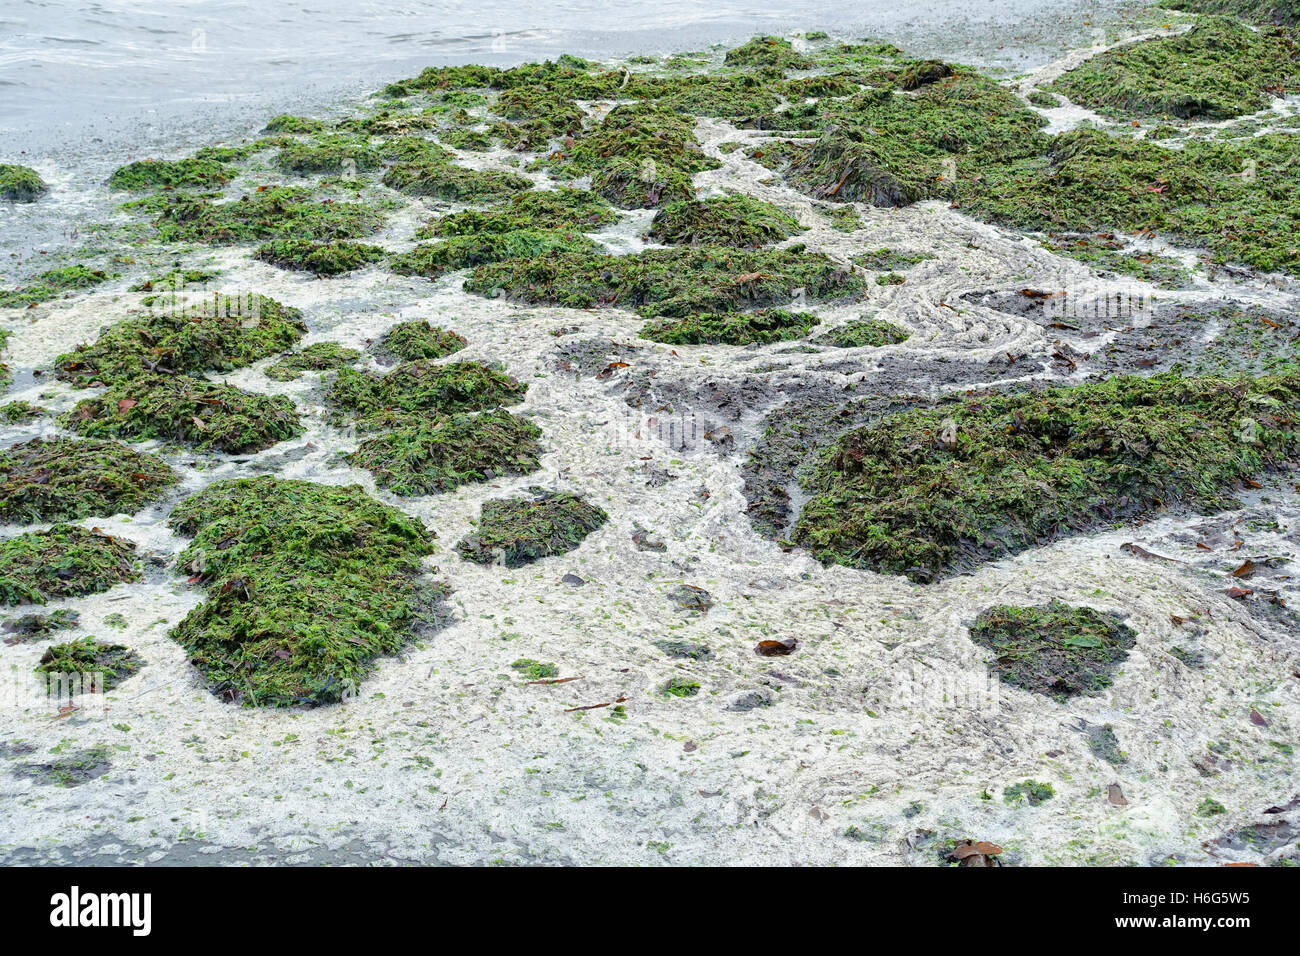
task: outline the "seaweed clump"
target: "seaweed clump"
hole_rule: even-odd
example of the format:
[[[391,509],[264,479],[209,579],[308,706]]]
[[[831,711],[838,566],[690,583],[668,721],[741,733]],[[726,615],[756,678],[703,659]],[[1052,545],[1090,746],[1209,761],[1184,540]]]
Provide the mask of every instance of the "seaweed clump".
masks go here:
[[[305,371],[327,371],[349,365],[359,359],[361,354],[358,350],[342,346],[334,342],[317,342],[290,353],[268,367],[265,372],[268,378],[277,381],[290,381],[296,379]]]
[[[24,307],[59,297],[68,293],[89,288],[108,280],[110,276],[106,272],[78,264],[42,272],[29,284],[16,289],[0,290],[0,307],[7,308]]]
[[[74,525],[60,524],[43,531],[25,533],[0,542],[0,603],[11,605],[26,603],[46,603],[49,599],[75,597],[104,591],[119,583],[136,581],[139,576],[135,566],[135,548],[129,542]]]
[[[1058,699],[1100,691],[1113,683],[1113,672],[1136,643],[1136,633],[1114,617],[1087,607],[1077,607],[1055,600],[1047,604],[1027,607],[995,606],[981,612],[970,629],[971,641],[993,652],[992,666],[1004,683]]]
[[[452,330],[433,325],[426,320],[412,320],[392,326],[379,341],[379,351],[406,361],[442,358],[461,350],[468,344],[464,337]]]
[[[382,260],[387,253],[382,247],[345,241],[317,242],[301,239],[284,239],[263,244],[254,252],[254,257],[283,269],[306,271],[322,277],[331,277],[354,271],[372,263]]]
[[[158,197],[157,201],[146,200],[141,208],[157,213],[156,225],[159,238],[166,242],[201,242],[218,244],[285,239],[324,241],[359,238],[377,230],[384,222],[381,213],[369,205],[355,202],[318,201],[310,189],[266,186],[239,199],[218,203],[205,196],[181,194]]]
[[[738,194],[704,200],[688,200],[667,205],[657,211],[646,237],[665,244],[715,245],[749,247],[763,246],[789,238],[802,230],[798,220],[769,203]]]
[[[725,247],[701,246],[648,250],[637,255],[558,255],[539,260],[508,260],[479,267],[466,279],[465,289],[492,296],[499,291],[530,304],[553,304],[576,308],[612,306],[634,309],[649,319],[660,316],[682,318],[695,313],[720,313],[790,303],[800,288],[808,299],[827,299],[860,295],[866,286],[861,277],[820,253],[809,253],[801,246],[764,250],[747,250]]]
[[[804,337],[818,322],[817,317],[811,313],[772,308],[744,312],[693,314],[681,318],[661,319],[645,323],[639,333],[640,337],[668,344],[686,345],[707,344],[747,345],[775,343]]]
[[[606,522],[608,515],[600,508],[571,493],[542,491],[535,488],[531,497],[516,497],[488,500],[483,504],[477,531],[458,543],[457,549],[464,558],[484,565],[500,561],[506,568],[515,568],[546,557],[567,553],[577,548],[586,537]]]
[[[178,532],[195,538],[178,559],[180,568],[199,573],[208,598],[170,632],[186,650],[215,695],[250,706],[312,706],[336,702],[356,694],[359,682],[374,671],[376,657],[396,653],[415,636],[419,627],[437,622],[446,588],[426,580],[422,558],[433,551],[433,535],[416,519],[369,497],[359,485],[342,487],[266,477],[219,481],[180,504],[168,522]]]
[[[437,236],[472,236],[487,233],[508,233],[522,230],[575,229],[593,231],[616,222],[619,216],[606,201],[590,191],[561,187],[547,190],[538,189],[513,195],[485,209],[468,209],[433,220],[419,235],[422,239]]]
[[[893,322],[880,319],[862,319],[849,322],[829,330],[813,340],[815,344],[824,344],[839,348],[878,347],[899,344],[910,337],[910,333]]]
[[[783,38],[770,36],[759,36],[751,39],[744,44],[727,52],[724,61],[727,66],[740,67],[774,67],[782,69],[807,69],[813,65],[809,59],[795,51],[790,41]]]
[[[840,437],[803,481],[811,496],[799,516],[793,538],[823,560],[929,582],[947,572],[1020,551],[1107,522],[1124,521],[1160,507],[1181,504],[1205,510],[1229,506],[1231,490],[1263,470],[1293,459],[1300,450],[1300,373],[1252,378],[1240,377],[1121,376],[1102,382],[1014,394],[989,394],[888,415],[875,426],[856,429]]]
[[[212,159],[187,158],[179,160],[141,160],[119,167],[109,178],[108,185],[111,189],[136,191],[157,188],[171,189],[186,188],[209,188],[223,185],[233,178],[236,171],[231,167]]]
[[[98,515],[133,513],[178,479],[173,470],[160,459],[109,441],[83,441],[57,437],[49,439],[38,438],[0,450],[0,519],[10,522],[63,521]]]
[[[1293,36],[1281,31],[1256,32],[1241,22],[1230,18],[1212,17],[1199,20],[1188,32],[1172,37],[1162,37],[1122,46],[1094,56],[1063,75],[1050,88],[1081,104],[1112,116],[1171,116],[1185,119],[1224,120],[1266,109],[1272,96],[1295,83],[1300,70],[1297,64],[1298,49]]]
[[[597,254],[602,247],[582,233],[566,230],[523,230],[454,236],[437,243],[420,245],[408,252],[392,257],[390,268],[399,275],[419,276],[434,279],[448,272],[511,259],[535,259],[564,254]]]
[[[90,636],[48,648],[41,657],[36,672],[50,677],[76,675],[97,675],[98,679],[91,685],[81,682],[69,682],[63,685],[73,691],[89,691],[92,687],[99,692],[107,692],[139,671],[145,663],[139,655],[124,645],[102,643]]]
[[[36,171],[28,167],[15,164],[0,164],[0,199],[16,202],[34,202],[49,189]]]

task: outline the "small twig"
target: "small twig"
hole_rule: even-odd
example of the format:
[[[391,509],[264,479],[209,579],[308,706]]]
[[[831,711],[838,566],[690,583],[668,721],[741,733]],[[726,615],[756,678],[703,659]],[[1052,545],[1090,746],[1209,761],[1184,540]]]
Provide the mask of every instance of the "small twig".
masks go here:
[[[555,679],[543,679],[527,682],[527,685],[546,685],[559,684],[580,679],[582,679],[581,675]]]

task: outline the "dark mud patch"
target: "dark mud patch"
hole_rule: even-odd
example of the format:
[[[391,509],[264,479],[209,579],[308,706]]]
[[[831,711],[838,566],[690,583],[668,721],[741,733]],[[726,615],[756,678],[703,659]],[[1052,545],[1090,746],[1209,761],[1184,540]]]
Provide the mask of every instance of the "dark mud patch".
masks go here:
[[[12,772],[16,777],[30,779],[38,785],[71,788],[83,785],[108,773],[111,768],[109,747],[99,746],[72,753],[65,757],[44,763],[29,762],[17,765]]]

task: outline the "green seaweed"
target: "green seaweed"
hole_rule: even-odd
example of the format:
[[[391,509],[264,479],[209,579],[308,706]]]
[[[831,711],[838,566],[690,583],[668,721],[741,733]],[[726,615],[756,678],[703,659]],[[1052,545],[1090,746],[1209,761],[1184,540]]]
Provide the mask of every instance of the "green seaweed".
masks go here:
[[[1009,806],[1018,807],[1026,803],[1030,806],[1036,806],[1053,798],[1055,794],[1054,788],[1050,784],[1028,779],[1020,783],[1004,788],[1003,795],[1004,802]]]
[[[775,67],[783,69],[806,69],[812,67],[812,61],[795,51],[790,41],[783,38],[770,36],[756,36],[742,45],[727,52],[723,61],[727,66],[740,67]]]
[[[581,233],[561,230],[518,230],[520,231],[453,236],[435,244],[418,245],[407,253],[393,256],[389,267],[397,274],[436,278],[448,272],[506,260],[543,258],[559,254],[593,254],[600,251],[601,246]]]
[[[108,692],[138,672],[145,664],[140,656],[124,645],[98,642],[94,637],[85,637],[69,642],[52,646],[45,651],[35,669],[37,673],[52,677],[56,675],[100,675],[93,685],[98,692]],[[68,684],[70,688],[88,691],[92,685],[76,682]]]
[[[383,176],[383,184],[409,195],[461,202],[473,202],[499,199],[506,195],[531,189],[534,183],[516,173],[499,170],[476,170],[443,161],[424,160],[398,163],[390,167]]]
[[[78,264],[43,272],[27,285],[16,289],[0,290],[0,308],[21,308],[95,286],[111,278],[106,272]]]
[[[48,439],[38,438],[0,450],[0,519],[9,522],[58,521],[136,512],[178,479],[174,471],[156,456],[141,453],[112,441],[86,441],[56,437]]]
[[[25,401],[17,400],[0,406],[0,423],[9,424],[24,424],[49,414],[48,410]],[[4,342],[0,340],[0,346]]]
[[[0,164],[0,200],[19,202],[34,202],[48,190],[48,186],[35,170],[25,166],[14,164]]]
[[[618,215],[605,200],[590,191],[562,187],[555,189],[538,189],[516,194],[486,209],[469,209],[434,220],[416,236],[421,238],[480,235],[486,233],[508,233],[526,230],[568,230],[593,231],[617,221]]]
[[[26,533],[0,541],[0,603],[11,605],[26,603],[45,604],[49,599],[76,597],[105,591],[117,584],[138,580],[134,546],[126,541],[73,525],[59,524],[46,530]]]
[[[305,371],[324,371],[336,369],[351,364],[359,359],[361,354],[358,350],[341,346],[334,342],[317,342],[290,353],[269,366],[264,370],[268,378],[277,381],[290,381],[296,379]]]
[[[894,323],[879,319],[861,319],[849,322],[831,329],[812,340],[816,344],[824,344],[840,348],[873,347],[882,347],[901,343],[910,337],[910,333]]]
[[[362,419],[395,413],[432,412],[441,414],[488,409],[517,403],[522,400],[527,387],[504,373],[477,362],[457,362],[440,364],[433,360],[418,360],[401,364],[384,376],[367,371],[341,369],[327,396],[327,402],[351,411]]]
[[[571,493],[542,491],[538,488],[531,496],[491,499],[483,503],[477,530],[457,543],[457,550],[465,559],[482,564],[499,562],[508,568],[515,568],[549,556],[564,554],[578,547],[586,536],[604,524],[608,517],[602,509]]]
[[[415,361],[425,359],[439,359],[461,350],[468,344],[466,339],[454,331],[433,325],[426,320],[412,320],[392,326],[380,340],[378,348],[381,352],[395,356],[403,361]]]
[[[809,313],[773,308],[745,312],[693,314],[680,318],[662,319],[645,323],[639,333],[640,337],[668,344],[688,345],[705,344],[750,345],[786,341],[803,337],[818,323],[817,317]]]
[[[169,189],[209,188],[222,186],[235,177],[236,169],[212,159],[187,158],[179,160],[159,160],[149,159],[132,162],[115,170],[108,180],[109,189],[136,191],[160,188]]]
[[[417,520],[368,496],[359,485],[340,487],[266,477],[218,481],[179,505],[168,520],[173,530],[194,539],[177,560],[181,573],[198,573],[207,598],[171,631],[217,696],[249,706],[312,706],[337,702],[356,694],[359,682],[374,671],[377,657],[397,653],[428,623],[436,621],[446,589],[424,580],[423,558],[434,550],[432,534]]]
[[[541,662],[526,658],[522,658],[511,663],[510,667],[521,674],[528,681],[538,681],[556,677],[559,672],[558,666],[549,662]]]
[[[798,220],[769,203],[746,196],[737,194],[703,200],[689,200],[665,205],[656,213],[646,237],[658,243],[755,247],[782,241],[803,230]]]
[[[305,141],[290,141],[282,145],[275,159],[275,165],[283,171],[300,175],[311,174],[335,174],[347,171],[363,171],[377,169],[380,164],[380,154],[364,140],[355,137],[331,135]]]
[[[289,187],[271,186],[227,202],[215,202],[209,197],[176,194],[160,197],[157,203],[146,202],[138,207],[158,214],[156,224],[159,238],[165,242],[231,243],[285,239],[324,241],[359,238],[374,232],[383,224],[383,216],[379,211],[363,203],[318,201],[311,190]]]
[[[382,260],[388,253],[379,246],[340,241],[321,242],[299,239],[286,239],[265,243],[255,251],[254,257],[281,268],[311,272],[318,276],[336,276],[359,269],[369,264]]]

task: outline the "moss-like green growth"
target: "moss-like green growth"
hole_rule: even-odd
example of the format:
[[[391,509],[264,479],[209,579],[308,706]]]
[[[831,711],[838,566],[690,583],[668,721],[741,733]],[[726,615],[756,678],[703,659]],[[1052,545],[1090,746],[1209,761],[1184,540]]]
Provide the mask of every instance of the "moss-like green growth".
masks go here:
[[[84,386],[116,383],[150,372],[192,374],[210,370],[227,371],[245,367],[293,346],[307,331],[299,311],[260,295],[238,297],[218,294],[193,302],[178,297],[175,308],[155,307],[148,315],[119,322],[106,328],[95,342],[56,358],[57,377]]]
[[[812,495],[799,517],[793,538],[825,560],[926,581],[955,568],[967,567],[1106,522],[1130,519],[1155,508],[1182,503],[1201,509],[1224,508],[1237,484],[1300,453],[1300,371],[1288,375],[1258,378],[1119,377],[1099,383],[1014,394],[988,394],[887,416],[875,427],[854,430],[841,437],[804,480]]]
[[[819,210],[829,222],[832,227],[838,231],[846,233],[851,233],[863,227],[865,224],[853,206],[847,204]]]
[[[784,172],[792,184],[817,198],[832,201],[863,201],[879,206],[903,206],[923,199],[953,197],[961,180],[975,180],[991,165],[1040,154],[1047,140],[1038,132],[1046,121],[1007,89],[981,75],[962,71],[906,94],[877,87],[844,100],[825,100],[762,118],[763,127],[822,132],[811,146],[770,149],[769,163]]]
[[[397,274],[436,278],[448,272],[506,260],[550,257],[559,254],[596,254],[602,249],[598,244],[580,232],[556,230],[522,230],[513,232],[487,233],[452,237],[437,243],[417,246],[409,252],[393,256],[389,267]]]
[[[646,323],[638,334],[643,338],[664,343],[681,345],[712,344],[743,345],[766,344],[800,338],[808,333],[818,322],[817,317],[809,313],[772,308],[745,312],[694,314],[679,318],[663,319]]]
[[[77,597],[107,590],[116,584],[138,580],[134,546],[123,540],[72,525],[58,524],[47,530],[19,535],[0,542],[0,603],[11,605],[26,603],[44,603],[53,598]]]
[[[783,69],[808,69],[813,65],[811,61],[794,50],[790,41],[779,37],[762,36],[752,38],[744,44],[727,52],[724,61],[727,66],[740,67],[775,67]]]
[[[81,681],[70,681],[67,686],[74,691],[80,690],[88,692],[93,688],[100,692],[108,692],[139,671],[146,664],[142,658],[126,646],[100,642],[91,636],[53,646],[46,650],[35,669],[37,673],[45,675],[101,675],[92,683]]]
[[[1237,16],[1251,21],[1289,26],[1300,25],[1300,5],[1294,0],[1163,0],[1158,5],[1166,8],[1204,14],[1217,14]]]
[[[14,164],[0,164],[0,200],[20,202],[34,202],[49,189],[36,171],[28,167]]]
[[[29,643],[45,639],[58,631],[75,629],[79,624],[80,616],[77,611],[61,607],[47,614],[29,613],[5,622],[3,626],[5,631],[13,633],[17,637],[5,639],[7,644]]]
[[[360,358],[361,353],[355,349],[344,347],[332,342],[317,342],[291,353],[269,366],[265,372],[268,378],[277,381],[288,381],[296,379],[305,371],[326,371],[349,365]]]
[[[460,127],[448,130],[441,134],[441,140],[449,146],[457,149],[469,151],[487,151],[493,147],[493,138],[488,132]]]
[[[1097,757],[1117,766],[1127,762],[1127,758],[1121,749],[1118,738],[1110,724],[1106,724],[1099,727],[1093,727],[1088,731],[1087,738],[1089,749]],[[1094,630],[1085,622],[1079,621],[1077,615],[1072,622],[1080,639]]]
[[[954,76],[954,67],[940,60],[930,59],[911,62],[899,73],[897,81],[899,88],[906,91],[914,91],[926,85]]]
[[[531,497],[515,497],[489,500],[483,503],[477,531],[458,543],[457,549],[464,558],[482,564],[501,562],[508,568],[515,568],[546,557],[567,553],[578,547],[586,536],[604,524],[608,517],[604,511],[574,494],[534,490]]]
[[[147,374],[114,382],[101,394],[82,401],[59,419],[60,425],[92,438],[117,437],[137,441],[161,439],[189,444],[202,451],[212,450],[235,454],[254,453],[302,433],[295,405],[288,397],[250,393],[234,387],[184,375]]]
[[[48,410],[25,401],[17,400],[0,406],[0,423],[9,424],[24,424],[49,414]],[[0,345],[4,344],[0,340]]]
[[[1266,134],[1236,143],[1197,139],[1176,150],[1151,141],[1114,138],[1099,130],[1081,129],[1057,136],[1047,156],[1016,161],[1004,167],[986,169],[981,181],[958,181],[964,209],[1012,226],[1053,231],[1121,232],[1158,231],[1176,241],[1208,248],[1217,262],[1242,262],[1259,269],[1300,274],[1300,246],[1293,239],[1300,229],[1300,164],[1294,164],[1295,139],[1287,134]]]
[[[279,114],[271,119],[264,128],[263,132],[270,134],[314,134],[324,130],[325,124],[321,121],[315,119],[284,114]]]
[[[1003,682],[1019,688],[1059,699],[1100,691],[1113,683],[1113,672],[1136,643],[1136,633],[1114,617],[1087,607],[1075,607],[1055,600],[1045,605],[1025,607],[1001,606],[989,608],[980,613],[970,631],[971,640],[993,652],[991,664]]]
[[[505,475],[524,475],[540,468],[540,429],[528,421],[501,409],[472,414],[427,417],[415,415],[399,419],[396,427],[363,441],[348,462],[371,471],[379,485],[401,496],[417,496],[449,491],[464,483],[484,481]]]
[[[690,200],[666,205],[657,211],[646,237],[658,243],[755,247],[781,241],[803,230],[798,220],[769,203],[746,196],[737,194],[700,201]]]
[[[1178,288],[1186,285],[1189,277],[1188,270],[1176,259],[1150,253],[1127,251],[1127,243],[1112,234],[1055,234],[1042,244],[1051,251],[1086,263],[1099,271],[1131,276],[1167,288]]]
[[[433,325],[426,320],[412,320],[395,325],[386,332],[379,343],[379,350],[405,361],[413,361],[442,358],[463,349],[468,343],[464,337],[452,330]]]
[[[160,240],[168,242],[230,243],[284,239],[324,241],[359,238],[375,231],[384,221],[379,211],[366,204],[316,200],[311,190],[286,187],[262,187],[258,191],[236,200],[217,203],[207,197],[179,195],[161,197],[160,203],[141,206],[159,214],[156,223]]]
[[[217,482],[179,505],[168,522],[179,533],[195,537],[177,561],[181,570],[200,573],[208,598],[170,632],[186,650],[215,695],[252,706],[310,706],[336,702],[356,693],[358,683],[374,670],[376,657],[396,653],[411,639],[420,623],[432,620],[445,590],[422,582],[422,558],[433,551],[432,535],[414,518],[370,498],[358,485],[339,487],[265,477]]]
[[[497,204],[484,209],[469,209],[434,220],[416,236],[421,237],[476,236],[486,233],[509,233],[524,230],[565,230],[594,231],[617,221],[618,215],[605,200],[589,191],[564,187],[550,190],[538,189],[516,194]]]
[[[19,308],[59,297],[68,293],[92,287],[111,278],[105,271],[92,269],[80,264],[45,271],[28,285],[13,290],[0,290],[0,308]]]
[[[387,413],[432,412],[443,414],[465,411],[474,411],[514,404],[522,400],[527,387],[509,376],[480,363],[470,362],[438,363],[432,360],[418,360],[399,365],[386,375],[349,369],[341,370],[327,396],[327,401],[352,411],[363,419]]]
[[[230,181],[236,173],[235,169],[220,162],[210,159],[187,158],[179,160],[159,160],[149,159],[133,162],[118,168],[107,181],[110,189],[135,191],[159,188],[172,189],[205,188],[219,187]]]
[[[376,169],[380,164],[379,154],[363,139],[345,136],[323,136],[313,140],[286,142],[280,149],[275,159],[276,165],[283,171],[300,175],[311,174],[337,174],[346,170],[361,171]]]
[[[880,347],[902,343],[910,337],[910,333],[894,323],[879,319],[861,319],[849,322],[830,330],[813,340],[817,344],[824,344],[840,348],[871,347]]]
[[[36,784],[58,786],[68,788],[79,786],[105,775],[111,767],[109,747],[96,746],[47,763],[24,763],[15,768],[15,776],[32,779]]]
[[[518,672],[526,679],[532,681],[542,680],[556,677],[559,672],[558,666],[549,662],[540,662],[532,659],[522,658],[515,661],[510,665],[512,669]]]
[[[905,271],[909,268],[923,261],[936,258],[932,253],[906,253],[899,250],[884,247],[855,255],[852,260],[864,269],[875,271]]]
[[[660,688],[664,696],[683,698],[698,695],[701,685],[697,682],[682,677],[674,676]]]
[[[422,161],[397,163],[388,169],[382,180],[384,184],[409,195],[461,202],[474,202],[499,199],[511,193],[521,192],[532,188],[532,181],[516,173],[498,170],[474,170],[447,161]]]
[[[627,209],[656,207],[664,203],[695,198],[691,178],[694,173],[719,167],[720,163],[702,152],[692,121],[670,108],[652,103],[623,104],[610,111],[603,121],[576,140],[573,148],[551,162],[555,175],[576,177],[591,174],[592,189],[618,207]]]
[[[151,293],[142,300],[148,305],[154,300],[154,295],[180,292],[187,288],[203,285],[218,278],[220,270],[192,268],[175,268],[167,272],[149,275],[130,286],[128,291]]]
[[[1025,97],[1031,105],[1041,108],[1048,109],[1056,108],[1061,105],[1057,98],[1051,94],[1040,90],[1033,90]]]
[[[1274,93],[1295,84],[1300,71],[1294,37],[1284,32],[1256,32],[1238,20],[1212,17],[1198,21],[1188,32],[1172,37],[1161,37],[1122,46],[1088,59],[1059,78],[1050,88],[1081,104],[1113,117],[1166,116],[1212,120],[1224,120],[1265,109]]]
[[[1226,814],[1227,810],[1223,804],[1212,798],[1207,796],[1203,800],[1198,806],[1195,812],[1197,816],[1206,817],[1211,817],[1219,815]]]
[[[465,282],[465,289],[489,295],[501,289],[506,295],[532,304],[545,303],[578,308],[617,306],[636,310],[646,317],[684,317],[694,313],[719,313],[789,303],[800,288],[808,300],[838,298],[861,294],[865,286],[861,277],[848,271],[820,253],[809,253],[800,246],[769,250],[752,250],[705,246],[648,250],[637,255],[595,256],[556,255],[543,260],[510,260],[478,267]]]
[[[1018,807],[1026,803],[1031,806],[1036,806],[1054,797],[1055,793],[1054,788],[1049,784],[1028,779],[1020,783],[1004,788],[1003,795],[1004,802],[1009,806]]]
[[[382,260],[387,253],[383,248],[373,245],[339,241],[321,243],[299,239],[287,239],[265,243],[255,251],[254,257],[284,269],[308,271],[320,276],[336,276],[359,269],[368,264]]]
[[[57,436],[49,440],[39,438],[0,450],[0,518],[7,522],[64,521],[96,515],[105,516],[121,513],[133,513],[178,479],[172,469],[155,456],[138,452],[111,441],[78,441]]]

